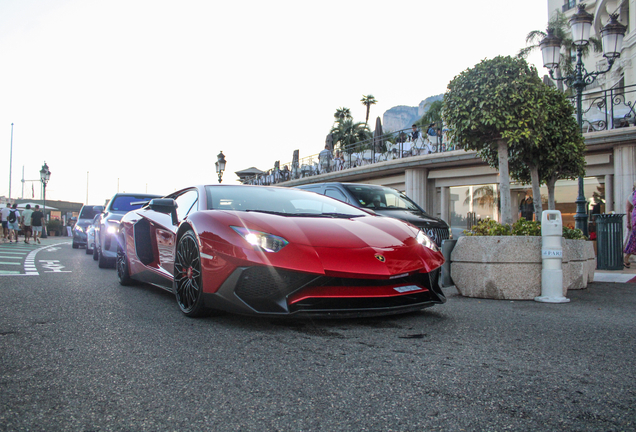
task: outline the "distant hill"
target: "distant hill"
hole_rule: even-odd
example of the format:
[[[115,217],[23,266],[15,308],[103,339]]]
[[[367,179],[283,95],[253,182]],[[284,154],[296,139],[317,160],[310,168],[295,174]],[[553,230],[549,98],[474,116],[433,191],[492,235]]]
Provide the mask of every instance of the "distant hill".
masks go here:
[[[437,100],[442,100],[443,96],[442,94],[429,97],[422,101],[420,103],[417,107],[399,106],[394,107],[384,112],[382,122],[383,131],[387,132],[410,128],[412,125],[424,115],[426,111],[425,106]]]

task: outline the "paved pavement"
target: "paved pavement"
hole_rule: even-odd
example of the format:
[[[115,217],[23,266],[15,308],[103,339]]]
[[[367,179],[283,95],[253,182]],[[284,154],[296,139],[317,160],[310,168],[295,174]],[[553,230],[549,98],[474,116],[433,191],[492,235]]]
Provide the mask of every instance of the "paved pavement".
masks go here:
[[[120,287],[113,269],[100,269],[83,250],[72,250],[68,238],[52,237],[30,250],[25,244],[0,245],[0,252],[39,251],[35,259],[39,276],[0,277],[0,430],[17,431],[179,431],[241,430],[312,431],[636,431],[636,343],[636,283],[591,283],[587,289],[568,292],[571,302],[564,304],[476,299],[459,296],[453,288],[445,289],[449,302],[416,313],[368,319],[332,320],[275,320],[226,314],[195,320],[182,316],[172,295],[150,286]],[[602,273],[631,276],[629,271]]]
[[[20,275],[31,276],[39,274],[35,263],[36,255],[43,250],[50,250],[57,245],[63,245],[66,247],[72,240],[68,237],[50,237],[41,240],[39,244],[31,242],[28,244],[24,242],[24,238],[22,236],[18,242],[4,242],[0,238],[0,276],[13,276]],[[54,261],[49,263],[39,263],[43,266],[56,266]]]

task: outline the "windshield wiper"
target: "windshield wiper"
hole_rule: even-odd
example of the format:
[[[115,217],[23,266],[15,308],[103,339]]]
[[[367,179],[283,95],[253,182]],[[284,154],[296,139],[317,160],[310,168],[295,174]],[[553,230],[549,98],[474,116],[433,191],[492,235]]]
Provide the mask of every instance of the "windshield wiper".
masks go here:
[[[253,209],[249,209],[245,212],[257,212],[276,215],[290,217],[310,217],[333,218],[351,218],[360,217],[363,215],[355,215],[339,213],[309,213],[305,212],[299,213],[289,213],[273,211]]]
[[[291,213],[280,212],[274,211],[265,210],[251,209],[247,209],[246,212],[257,212],[269,214],[284,216],[295,216],[295,214]]]
[[[360,217],[363,215],[355,215],[340,213],[322,213],[321,215],[328,217],[337,218],[353,218]]]

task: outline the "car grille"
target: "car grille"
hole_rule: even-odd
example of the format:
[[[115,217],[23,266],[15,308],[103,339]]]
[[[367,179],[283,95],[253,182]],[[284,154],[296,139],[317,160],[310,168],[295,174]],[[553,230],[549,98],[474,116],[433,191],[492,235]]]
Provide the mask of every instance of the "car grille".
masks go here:
[[[251,301],[258,301],[266,299],[278,298],[296,290],[300,288],[319,276],[295,272],[283,271],[269,267],[253,267],[246,270],[242,273],[236,288],[235,293],[245,301],[249,303]]]
[[[441,247],[442,241],[449,238],[449,228],[441,228],[433,227],[421,226],[422,231],[434,241],[438,247]]]
[[[424,273],[419,273],[396,279],[372,279],[338,278],[286,271],[268,267],[252,267],[243,271],[235,289],[235,294],[251,307],[260,312],[280,313],[299,312],[380,309],[405,306],[423,303],[443,303],[445,299],[437,283],[439,268],[428,274]],[[290,308],[287,304],[287,296],[301,289],[321,286],[332,287],[376,287],[402,285],[417,285],[428,289],[428,291],[390,298],[308,298],[295,303]]]

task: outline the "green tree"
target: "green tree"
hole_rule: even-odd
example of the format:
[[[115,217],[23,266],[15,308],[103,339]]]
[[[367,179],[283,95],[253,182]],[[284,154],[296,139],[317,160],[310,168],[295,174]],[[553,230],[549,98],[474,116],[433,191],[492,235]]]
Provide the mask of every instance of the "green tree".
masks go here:
[[[528,65],[525,59],[499,56],[490,60],[485,60],[455,77],[448,85],[448,89],[443,100],[443,116],[449,128],[450,139],[465,149],[478,151],[481,157],[491,166],[499,167],[499,175],[501,199],[502,223],[512,224],[512,218],[508,161],[509,151],[514,152],[521,146],[538,146],[542,139],[543,125],[546,119],[543,103],[543,84],[539,78],[535,68]]]
[[[431,124],[434,123],[436,127],[442,128],[443,122],[442,116],[443,102],[442,100],[436,100],[424,106],[426,110],[424,114],[415,124],[421,127],[426,127]]]
[[[540,42],[547,36],[548,32],[561,39],[563,48],[566,54],[561,56],[559,67],[556,70],[556,77],[560,78],[564,75],[568,76],[574,74],[574,55],[576,48],[572,41],[569,20],[564,13],[558,12],[549,20],[546,31],[534,30],[528,33],[526,37],[526,47],[521,49],[517,55],[519,58],[526,58],[532,52],[540,48]],[[597,52],[602,52],[602,43],[600,39],[591,36],[590,43],[583,48],[583,57],[587,56],[591,47]],[[563,80],[557,80],[557,87],[563,92]]]
[[[548,190],[548,209],[555,210],[555,182],[560,179],[575,179],[585,175],[585,143],[574,116],[574,108],[565,95],[559,91],[548,86],[543,86],[543,105],[548,118],[544,124],[543,138],[538,146],[531,146],[521,147],[510,157],[510,167],[511,177],[519,181],[526,183],[532,182],[535,211],[538,218],[542,211],[542,200],[535,198],[540,197],[539,184],[546,183]]]
[[[363,95],[363,97],[361,100],[362,104],[366,106],[366,111],[365,124],[368,125],[368,120],[370,112],[370,109],[371,105],[378,103],[377,102],[373,95]]]
[[[334,117],[336,122],[340,120],[352,119],[352,117],[350,109],[341,107],[342,108],[338,108],[334,114]]]
[[[351,152],[353,151],[353,144],[363,141],[369,140],[370,144],[373,136],[367,125],[361,122],[355,122],[350,118],[344,118],[346,119],[337,120],[332,128],[330,132],[332,135],[334,144],[339,146],[342,149]]]

